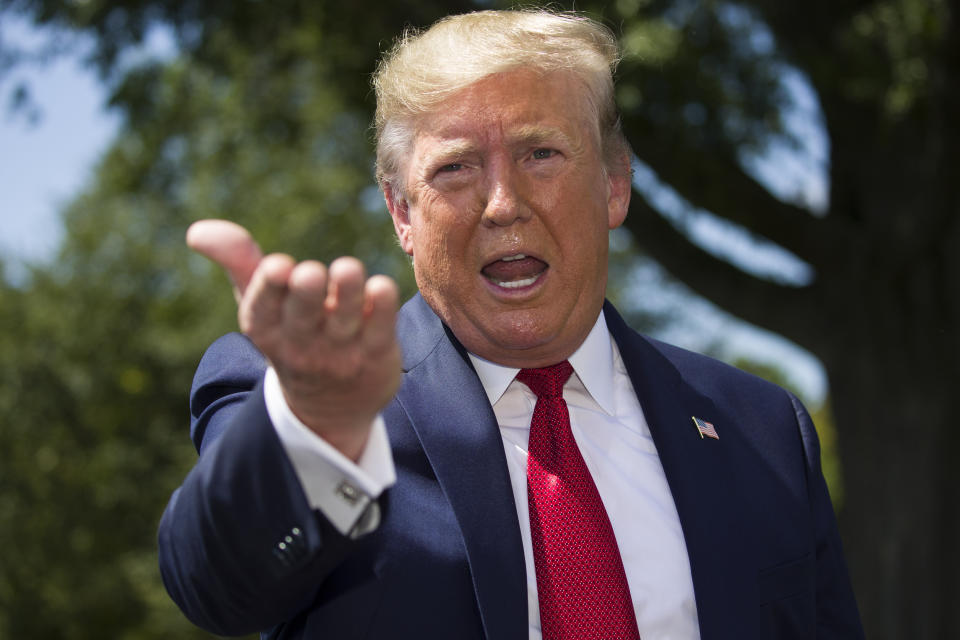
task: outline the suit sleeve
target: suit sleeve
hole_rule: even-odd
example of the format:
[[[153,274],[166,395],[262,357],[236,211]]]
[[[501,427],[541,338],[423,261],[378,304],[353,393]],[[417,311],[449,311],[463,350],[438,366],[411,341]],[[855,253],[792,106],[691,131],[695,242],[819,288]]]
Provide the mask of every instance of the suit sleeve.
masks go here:
[[[311,603],[321,582],[346,556],[352,543],[309,505],[295,472],[268,417],[261,387],[266,362],[252,344],[240,334],[228,334],[213,344],[200,363],[191,393],[191,434],[201,458],[171,498],[160,522],[158,541],[161,574],[169,594],[192,622],[219,635],[240,635],[269,628],[291,618]]]
[[[800,428],[807,469],[809,498],[814,522],[816,539],[816,582],[817,638],[823,640],[850,640],[864,637],[854,596],[849,579],[836,520],[821,467],[820,446],[813,423],[808,413],[796,397],[790,396]]]

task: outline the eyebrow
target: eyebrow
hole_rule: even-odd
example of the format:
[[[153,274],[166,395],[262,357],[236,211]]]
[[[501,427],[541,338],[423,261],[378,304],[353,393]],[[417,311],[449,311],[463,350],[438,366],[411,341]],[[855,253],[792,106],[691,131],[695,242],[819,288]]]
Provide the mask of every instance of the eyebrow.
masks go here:
[[[543,144],[559,138],[562,143],[571,147],[580,147],[579,142],[556,127],[546,127],[541,125],[532,124],[519,127],[509,133],[506,137],[507,146],[522,145],[530,145]],[[465,139],[454,139],[441,142],[438,149],[427,157],[428,161],[434,162],[448,158],[453,158],[467,155],[477,151],[477,145],[473,141]]]
[[[449,159],[463,156],[475,152],[477,148],[476,144],[468,140],[462,139],[453,140],[441,142],[438,148],[426,156],[425,160],[430,164]]]
[[[558,138],[566,145],[573,147],[580,146],[568,134],[557,128],[538,125],[525,125],[511,132],[507,137],[507,141],[508,145],[519,144],[540,144],[554,140]]]

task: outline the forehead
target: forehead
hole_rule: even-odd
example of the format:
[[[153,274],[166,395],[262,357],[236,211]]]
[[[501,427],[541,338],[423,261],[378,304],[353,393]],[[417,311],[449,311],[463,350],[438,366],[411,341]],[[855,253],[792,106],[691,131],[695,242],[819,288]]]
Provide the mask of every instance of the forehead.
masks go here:
[[[416,141],[452,144],[469,142],[474,143],[496,139],[506,142],[545,139],[558,135],[577,140],[587,137],[596,126],[591,115],[585,85],[570,72],[541,73],[522,69],[491,75],[455,93],[418,120]]]

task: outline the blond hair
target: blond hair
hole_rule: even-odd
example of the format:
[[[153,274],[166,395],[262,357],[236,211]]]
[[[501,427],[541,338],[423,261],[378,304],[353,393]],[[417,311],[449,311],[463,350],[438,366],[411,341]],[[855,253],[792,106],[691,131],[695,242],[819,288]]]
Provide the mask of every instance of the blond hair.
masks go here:
[[[574,73],[585,85],[587,102],[595,112],[599,136],[608,170],[629,171],[629,166],[622,167],[624,154],[628,148],[621,132],[613,95],[613,73],[619,60],[619,51],[614,34],[603,25],[575,13],[540,10],[477,11],[443,18],[425,31],[408,29],[381,61],[373,77],[377,105],[374,123],[377,149],[377,179],[381,186],[388,184],[399,194],[404,189],[399,179],[403,157],[410,152],[416,132],[416,121],[454,93],[488,76],[521,67],[545,73],[562,70]]]

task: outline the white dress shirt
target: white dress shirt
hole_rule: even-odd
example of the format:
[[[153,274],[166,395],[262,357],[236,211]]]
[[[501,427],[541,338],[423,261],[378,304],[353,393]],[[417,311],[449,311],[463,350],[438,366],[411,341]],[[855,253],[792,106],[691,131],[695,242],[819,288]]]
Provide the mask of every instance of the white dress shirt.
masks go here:
[[[601,313],[591,333],[569,360],[575,372],[564,388],[573,434],[608,513],[619,548],[641,636],[645,640],[696,639],[700,637],[689,562],[677,512],[652,437],[620,355]],[[341,532],[355,535],[376,527],[377,515],[369,516],[366,506],[395,481],[395,471],[382,418],[375,423],[365,452],[356,466],[298,421],[286,405],[275,373],[270,369],[264,387],[269,414],[298,475],[311,506],[320,509]],[[469,354],[499,423],[518,516],[526,565],[530,640],[540,640],[541,632],[536,579],[529,524],[526,478],[527,446],[536,397],[524,384],[514,379],[519,369],[501,366]]]
[[[375,420],[365,448],[356,464],[311,430],[298,419],[286,403],[276,372],[271,365],[265,374],[264,393],[267,412],[297,475],[311,508],[320,510],[341,533],[354,537],[373,530],[379,522],[379,509],[375,501],[384,490],[395,483],[396,475],[384,422],[379,414]]]

